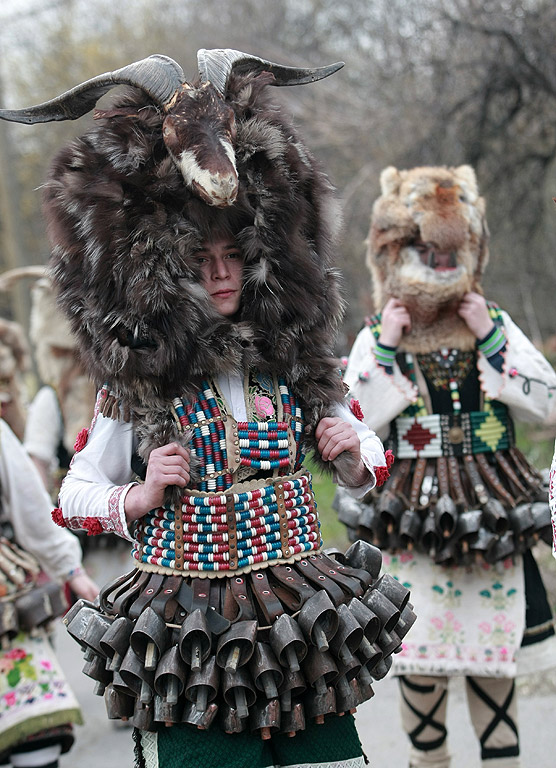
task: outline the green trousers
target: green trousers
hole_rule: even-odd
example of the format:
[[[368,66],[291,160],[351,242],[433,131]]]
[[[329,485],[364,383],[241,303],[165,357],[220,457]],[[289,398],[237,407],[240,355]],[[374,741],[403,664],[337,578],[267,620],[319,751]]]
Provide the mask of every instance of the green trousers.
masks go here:
[[[135,731],[137,768],[312,768],[316,766],[324,768],[364,768],[366,761],[364,757],[353,717],[349,715],[342,716],[330,715],[325,718],[325,723],[321,725],[310,724],[293,738],[278,734],[265,742],[251,733],[227,734],[216,727],[208,731],[197,730],[187,725],[174,725],[168,728],[162,728],[156,732]]]

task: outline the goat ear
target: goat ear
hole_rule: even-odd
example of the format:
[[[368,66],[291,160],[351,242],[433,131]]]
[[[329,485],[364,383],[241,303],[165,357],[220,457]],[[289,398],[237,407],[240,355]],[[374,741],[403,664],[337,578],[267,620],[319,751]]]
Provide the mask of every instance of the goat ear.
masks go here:
[[[393,166],[389,166],[382,171],[380,175],[380,182],[381,192],[384,197],[398,192],[401,182],[401,177],[399,171]]]

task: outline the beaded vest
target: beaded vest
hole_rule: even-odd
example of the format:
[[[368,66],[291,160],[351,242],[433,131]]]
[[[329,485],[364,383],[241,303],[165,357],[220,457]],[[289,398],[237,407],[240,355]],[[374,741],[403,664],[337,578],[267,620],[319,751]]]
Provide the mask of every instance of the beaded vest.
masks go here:
[[[504,404],[484,396],[484,405],[482,410],[462,412],[458,394],[458,379],[464,378],[470,366],[475,364],[471,353],[460,354],[458,350],[447,350],[437,356],[428,355],[419,363],[429,379],[442,383],[445,378],[451,394],[453,413],[445,414],[429,413],[415,370],[416,362],[413,355],[405,353],[406,375],[419,390],[417,400],[408,406],[392,424],[388,443],[398,459],[437,458],[443,456],[458,456],[466,454],[488,453],[511,448],[515,443],[513,423]],[[375,315],[366,322],[377,341],[381,331],[381,315]],[[495,303],[487,302],[489,314],[496,326],[502,324],[501,311]]]
[[[180,508],[167,506],[150,511],[137,526],[133,555],[142,568],[165,573],[181,572],[189,575],[222,574],[262,567],[271,561],[296,559],[321,546],[320,527],[309,473],[302,468],[302,443],[304,416],[293,394],[283,380],[252,373],[245,383],[244,393],[249,421],[239,422],[234,419],[222,395],[213,383],[204,380],[194,402],[174,399],[171,408],[181,431],[192,433],[190,447],[194,465],[198,465],[199,480],[184,492]]]

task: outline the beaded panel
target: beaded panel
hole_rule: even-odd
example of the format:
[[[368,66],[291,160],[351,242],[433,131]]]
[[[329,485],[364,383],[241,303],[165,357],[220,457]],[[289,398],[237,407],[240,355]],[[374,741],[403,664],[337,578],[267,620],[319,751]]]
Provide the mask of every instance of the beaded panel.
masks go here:
[[[227,413],[225,401],[217,395],[208,381],[204,381],[195,401],[183,401],[177,397],[172,403],[175,415],[184,430],[193,430],[191,447],[199,466],[200,480],[195,489],[204,492],[224,491],[235,482],[234,473],[241,467],[257,471],[262,470],[282,475],[297,471],[301,466],[304,458],[301,448],[304,425],[303,412],[283,379],[278,380],[278,401],[270,380],[260,378],[249,382],[246,388],[246,398],[253,420],[236,423],[232,416]],[[293,438],[293,446],[289,445],[289,432]]]
[[[137,542],[132,555],[140,562],[168,569],[191,571],[229,571],[283,558],[288,558],[317,549],[321,546],[320,527],[309,473],[277,480],[273,483],[236,493],[214,494],[186,493],[179,514],[169,508],[160,508],[152,511],[143,518],[137,530]]]

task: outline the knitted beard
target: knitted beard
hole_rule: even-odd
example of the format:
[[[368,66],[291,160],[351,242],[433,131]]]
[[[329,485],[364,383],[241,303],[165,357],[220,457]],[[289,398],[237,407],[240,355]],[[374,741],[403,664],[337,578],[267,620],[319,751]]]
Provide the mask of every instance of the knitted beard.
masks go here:
[[[426,167],[403,171],[388,167],[381,175],[381,196],[374,204],[369,237],[368,262],[373,278],[375,307],[380,310],[391,296],[400,299],[409,311],[412,323],[411,331],[403,336],[399,349],[415,353],[428,353],[443,345],[472,350],[476,339],[457,313],[462,296],[469,291],[482,292],[480,280],[488,258],[488,233],[484,211],[484,199],[479,197],[474,170],[467,165],[458,168]],[[414,243],[419,242],[434,243],[436,247],[454,253],[454,269],[439,270],[423,263]]]
[[[88,132],[61,151],[53,162],[44,191],[44,207],[52,250],[52,272],[61,305],[70,318],[86,367],[97,382],[107,381],[134,413],[136,423],[146,424],[144,455],[155,445],[175,438],[168,415],[167,402],[177,395],[193,397],[201,379],[250,368],[283,375],[300,400],[309,423],[313,425],[344,397],[341,382],[334,365],[333,346],[342,308],[337,273],[333,267],[333,239],[338,229],[340,216],[331,185],[284,115],[268,103],[265,92],[270,75],[231,76],[226,97],[236,115],[235,155],[241,187],[235,204],[222,210],[205,204],[185,186],[182,176],[165,149],[161,133],[162,115],[134,89]],[[232,322],[217,313],[200,281],[192,256],[204,241],[225,232],[234,234],[245,258],[244,277],[240,315]]]

